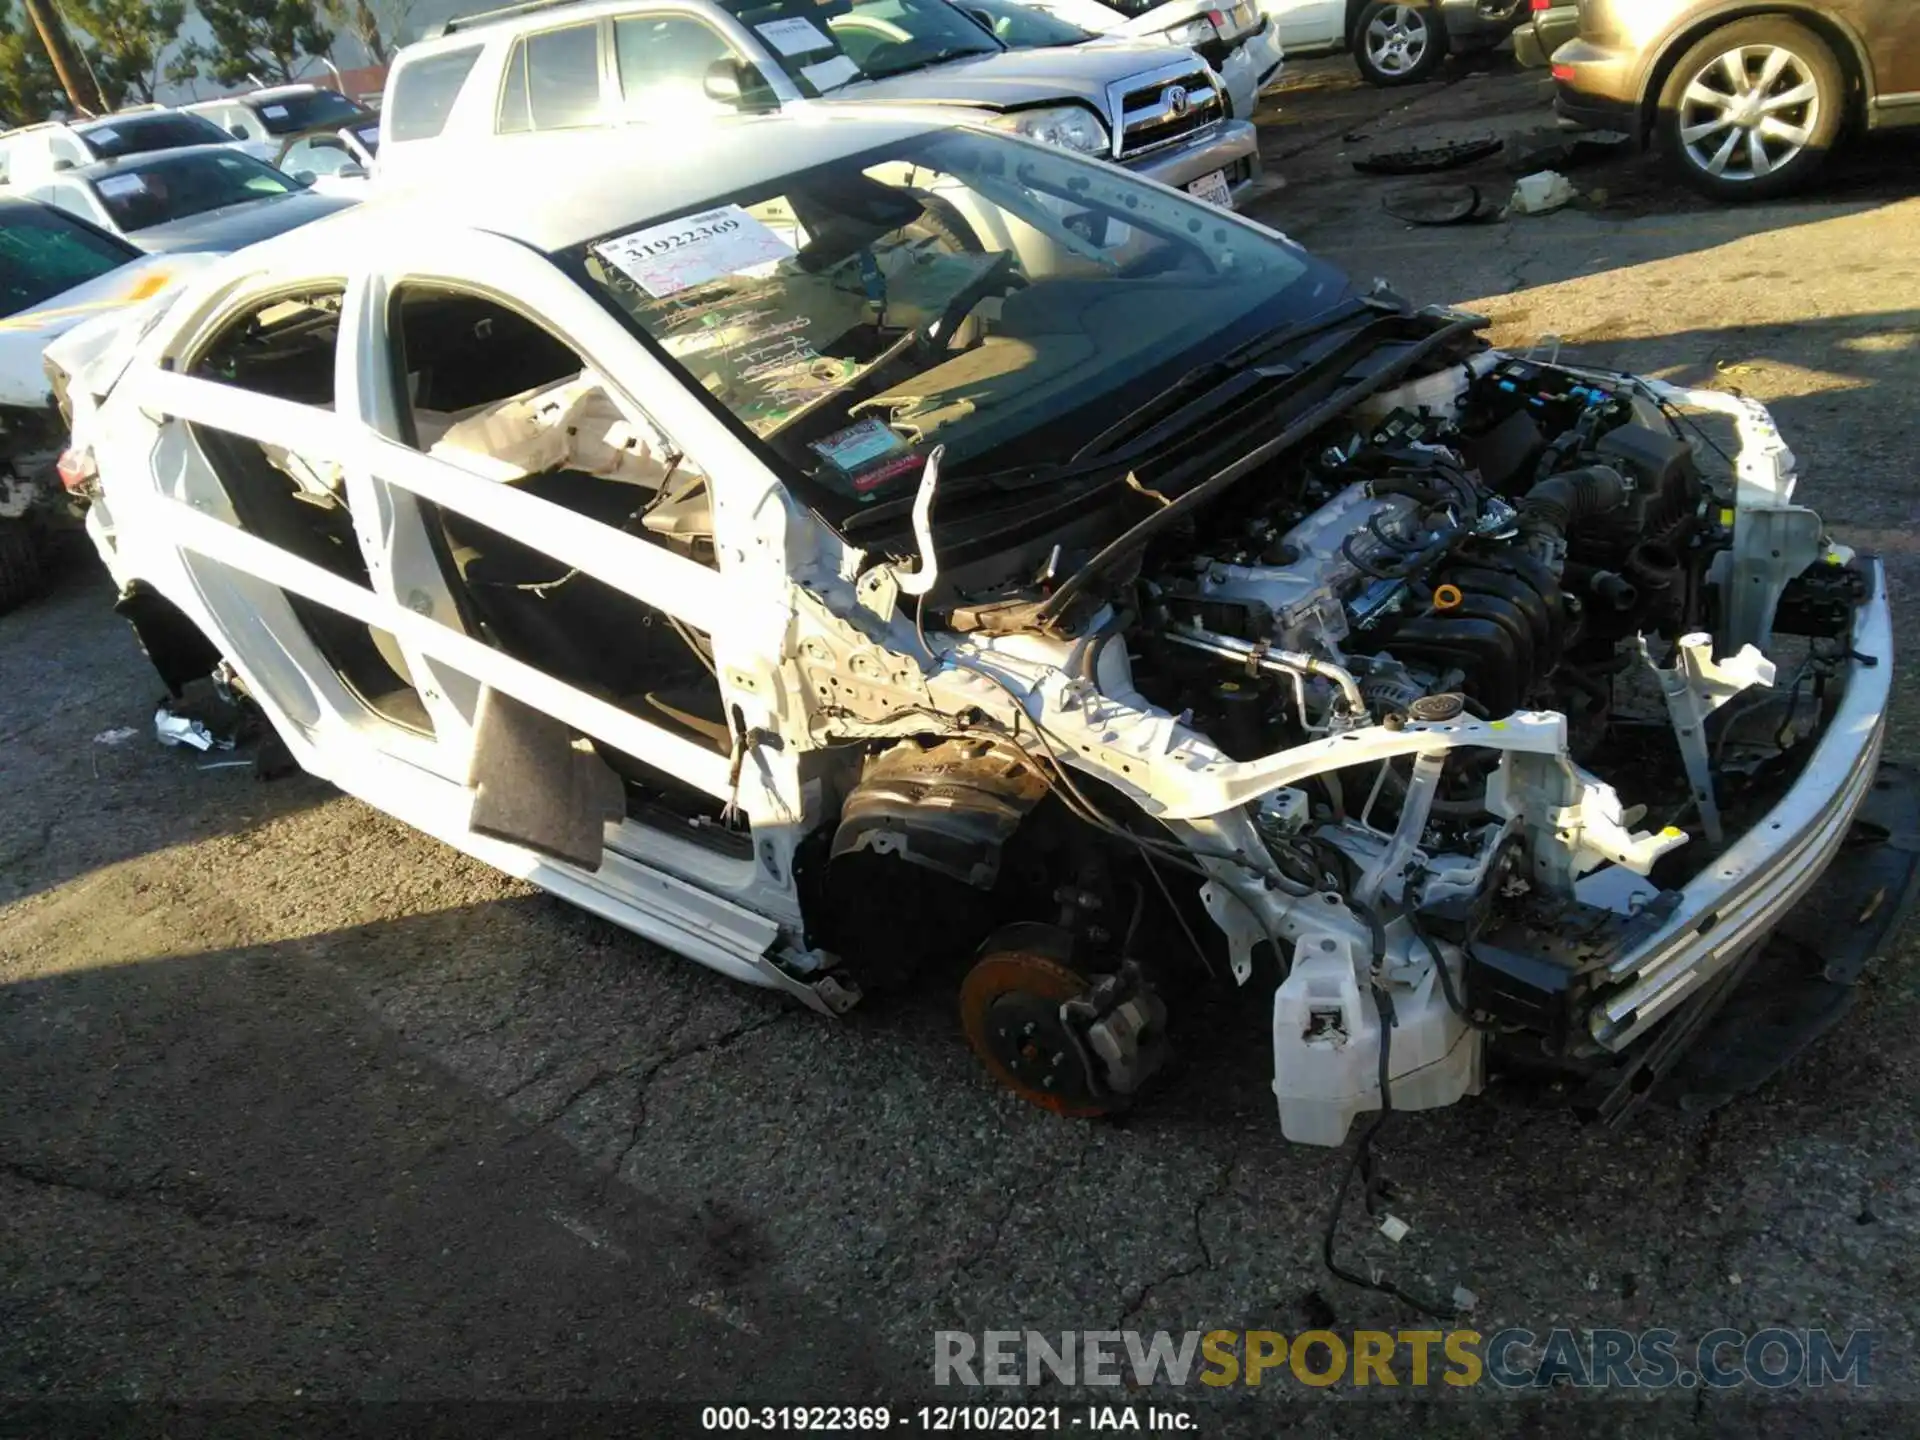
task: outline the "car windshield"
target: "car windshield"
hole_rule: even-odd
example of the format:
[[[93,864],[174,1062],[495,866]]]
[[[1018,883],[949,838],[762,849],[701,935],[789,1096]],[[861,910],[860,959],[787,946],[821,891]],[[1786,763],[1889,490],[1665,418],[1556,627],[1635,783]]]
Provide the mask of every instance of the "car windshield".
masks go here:
[[[132,232],[247,201],[260,200],[291,193],[302,188],[295,180],[269,165],[229,149],[207,149],[129,163],[92,179],[95,190],[119,230]]]
[[[51,208],[26,203],[0,204],[0,316],[14,316],[125,265],[140,252]]]
[[[831,521],[883,496],[910,492],[932,447],[944,445],[946,473],[1055,465],[1184,373],[1242,343],[1325,310],[1348,292],[1343,275],[1282,239],[1116,168],[998,135],[959,130],[915,137],[709,201],[678,217],[617,232],[558,253],[556,260],[672,363]]]
[[[371,112],[335,91],[318,89],[251,99],[247,102],[271,134],[282,135],[313,128],[353,124],[371,119]]]
[[[1001,52],[1002,46],[966,15],[944,0],[831,0],[816,4],[808,0],[726,0],[727,7],[756,33],[787,74],[805,94],[823,94],[860,79],[875,80],[955,60]]]
[[[93,154],[100,159],[113,159],[135,154],[205,144],[227,144],[231,137],[202,116],[180,112],[158,112],[148,114],[111,118],[76,128]]]
[[[1013,49],[1046,48],[1081,44],[1096,38],[1092,33],[1055,16],[1008,0],[957,0],[961,7],[987,27],[999,41]]]
[[[369,156],[377,155],[379,144],[379,124],[376,122],[352,127],[351,133]]]

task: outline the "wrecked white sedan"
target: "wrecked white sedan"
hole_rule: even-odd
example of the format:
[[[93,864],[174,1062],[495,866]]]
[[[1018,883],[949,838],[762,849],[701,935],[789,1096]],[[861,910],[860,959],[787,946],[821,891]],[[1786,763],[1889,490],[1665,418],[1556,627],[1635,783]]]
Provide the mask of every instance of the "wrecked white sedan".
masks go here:
[[[96,226],[36,201],[0,192],[0,614],[37,595],[46,579],[59,532],[76,529],[79,522],[56,468],[66,437],[50,390],[42,356],[49,341],[106,313],[136,310],[212,258],[202,254],[150,257]]]
[[[913,973],[957,983],[964,1035],[997,1081],[1050,1110],[1095,1115],[1129,1103],[1181,1038],[1183,1004],[1211,984],[1272,1015],[1274,1086],[1288,1136],[1333,1145],[1362,1110],[1440,1106],[1477,1092],[1495,1056],[1579,1076],[1610,1115],[1644,1096],[1749,981],[1797,1035],[1827,1012],[1792,988],[1846,985],[1845,963],[1766,946],[1840,852],[1880,865],[1866,930],[1899,914],[1910,869],[1895,828],[1860,821],[1863,804],[1909,805],[1905,779],[1878,764],[1893,664],[1881,568],[1836,546],[1792,496],[1795,461],[1758,404],[1489,350],[1478,319],[1367,291],[1273,232],[1109,165],[919,114],[732,120],[684,137],[670,166],[609,135],[558,137],[535,156],[539,196],[475,185],[374,205],[232,256],[141,331],[52,352],[95,497],[88,523],[150,654],[171,686],[224,664],[307,769],[424,831],[706,965],[833,1013]]]

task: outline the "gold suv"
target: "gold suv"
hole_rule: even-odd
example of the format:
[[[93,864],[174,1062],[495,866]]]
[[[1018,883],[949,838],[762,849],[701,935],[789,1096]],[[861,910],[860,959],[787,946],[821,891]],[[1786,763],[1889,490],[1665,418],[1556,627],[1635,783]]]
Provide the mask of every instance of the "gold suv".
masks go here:
[[[1750,0],[1579,0],[1579,35],[1553,52],[1552,67],[1560,116],[1596,128],[1622,129],[1658,143],[1687,183],[1719,199],[1755,199],[1776,196],[1805,184],[1845,131],[1920,124],[1920,6],[1905,0],[1786,0],[1757,12]]]

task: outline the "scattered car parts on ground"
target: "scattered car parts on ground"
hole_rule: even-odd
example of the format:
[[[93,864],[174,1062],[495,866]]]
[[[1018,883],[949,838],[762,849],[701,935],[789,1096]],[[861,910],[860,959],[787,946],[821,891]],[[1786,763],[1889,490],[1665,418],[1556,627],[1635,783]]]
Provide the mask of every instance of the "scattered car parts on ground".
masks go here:
[[[1396,218],[1420,225],[1446,225],[1489,222],[1503,218],[1506,209],[1503,201],[1476,184],[1401,186],[1382,195],[1382,209]]]
[[[1372,151],[1351,161],[1355,170],[1368,174],[1397,175],[1432,173],[1465,166],[1500,152],[1503,146],[1501,138],[1489,134],[1416,142]]]
[[[1577,192],[1565,176],[1556,171],[1546,170],[1521,177],[1515,185],[1508,208],[1511,213],[1521,215],[1537,215],[1550,213],[1572,203],[1577,197]]]

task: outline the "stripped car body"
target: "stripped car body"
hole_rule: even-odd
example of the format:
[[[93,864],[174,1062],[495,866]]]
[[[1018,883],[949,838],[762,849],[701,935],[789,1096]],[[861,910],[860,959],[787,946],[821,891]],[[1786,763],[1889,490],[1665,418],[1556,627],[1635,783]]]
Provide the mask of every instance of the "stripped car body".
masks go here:
[[[834,1012],[917,969],[961,968],[962,1026],[990,1073],[1029,1100],[1069,1114],[1104,1113],[1139,1093],[1210,972],[1272,1017],[1276,1095],[1289,1137],[1335,1145],[1361,1110],[1437,1106],[1477,1092],[1496,1048],[1577,1072],[1638,1051],[1739,966],[1835,858],[1875,777],[1892,672],[1885,580],[1793,502],[1794,459],[1757,403],[1501,354],[1477,338],[1478,319],[1369,293],[1265,228],[1048,146],[912,115],[738,121],[702,134],[678,172],[604,182],[615,137],[576,136],[548,151],[549,203],[524,216],[468,190],[373,206],[234,258],[143,335],[55,355],[105,486],[88,524],[126,593],[153,593],[208,637],[305,767],[425,831],[715,969]],[[1716,410],[1738,437],[1730,473],[1713,476],[1675,417]]]

